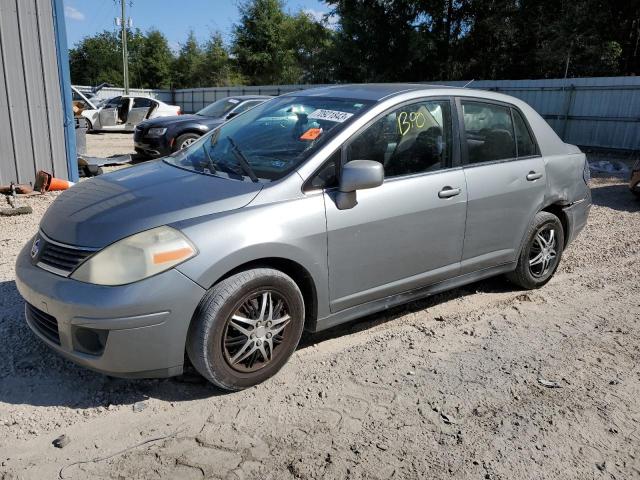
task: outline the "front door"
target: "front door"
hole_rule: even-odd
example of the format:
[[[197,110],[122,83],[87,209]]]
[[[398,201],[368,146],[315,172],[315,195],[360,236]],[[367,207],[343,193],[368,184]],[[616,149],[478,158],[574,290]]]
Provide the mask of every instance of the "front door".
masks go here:
[[[343,148],[343,162],[359,159],[380,161],[384,165],[385,180],[382,186],[357,192],[357,206],[340,211],[335,204],[335,192],[325,192],[327,219],[331,311],[335,311],[418,288],[457,275],[462,252],[467,196],[463,170],[453,166],[455,144],[452,127],[452,105],[449,99],[434,100],[426,99],[395,108],[375,120]]]
[[[462,273],[473,271],[515,261],[527,228],[543,202],[546,188],[545,165],[533,136],[521,113],[511,105],[462,99],[459,103],[463,121],[463,155],[466,159],[464,170],[468,192],[467,218],[462,266]]]
[[[100,127],[112,127],[116,125],[118,116],[118,108],[120,105],[122,97],[115,97],[111,99],[100,109],[99,114]]]

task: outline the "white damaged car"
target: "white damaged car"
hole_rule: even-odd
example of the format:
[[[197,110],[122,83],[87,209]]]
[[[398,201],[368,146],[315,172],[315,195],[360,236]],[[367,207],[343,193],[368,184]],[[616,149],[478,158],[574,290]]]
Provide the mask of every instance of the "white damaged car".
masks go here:
[[[91,99],[72,86],[74,101],[77,97],[85,105],[79,114],[88,121],[88,131],[116,131],[133,132],[137,124],[145,120],[160,117],[173,116],[182,114],[180,106],[170,105],[151,97],[129,96],[117,96],[105,101],[96,101],[95,97]]]

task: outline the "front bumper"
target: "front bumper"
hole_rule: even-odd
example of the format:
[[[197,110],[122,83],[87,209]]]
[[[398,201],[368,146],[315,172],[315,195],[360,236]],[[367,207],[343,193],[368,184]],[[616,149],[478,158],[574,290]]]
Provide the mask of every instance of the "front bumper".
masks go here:
[[[134,147],[137,152],[152,157],[159,157],[166,156],[172,153],[171,143],[171,139],[168,138],[166,134],[159,137],[147,137],[139,130],[134,131]]]
[[[640,195],[640,170],[637,170],[633,171],[630,179],[629,188],[631,191],[637,195]]]
[[[201,287],[174,269],[132,284],[113,287],[88,284],[50,273],[32,264],[29,244],[22,249],[16,264],[16,282],[19,292],[29,305],[53,318],[57,324],[59,344],[46,333],[27,308],[27,323],[37,336],[53,349],[65,357],[83,366],[112,376],[134,378],[168,377],[182,373],[186,338],[189,324],[195,309],[205,292]],[[87,332],[99,332],[105,340],[103,347],[97,354],[87,354],[80,339]]]
[[[563,210],[566,216],[568,222],[565,243],[566,247],[573,241],[587,224],[588,217],[592,204],[591,191],[588,189],[587,196],[583,199],[578,201],[564,208]]]

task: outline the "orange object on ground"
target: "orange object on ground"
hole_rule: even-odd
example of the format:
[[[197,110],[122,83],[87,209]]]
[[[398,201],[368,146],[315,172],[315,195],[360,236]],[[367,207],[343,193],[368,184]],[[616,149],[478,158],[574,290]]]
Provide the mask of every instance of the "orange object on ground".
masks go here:
[[[322,133],[322,128],[310,128],[300,136],[300,140],[314,140],[319,137]]]
[[[66,190],[75,184],[71,181],[56,178],[47,172],[43,171],[39,171],[36,176],[36,181],[34,186],[34,190],[42,192],[51,191],[61,191]]]

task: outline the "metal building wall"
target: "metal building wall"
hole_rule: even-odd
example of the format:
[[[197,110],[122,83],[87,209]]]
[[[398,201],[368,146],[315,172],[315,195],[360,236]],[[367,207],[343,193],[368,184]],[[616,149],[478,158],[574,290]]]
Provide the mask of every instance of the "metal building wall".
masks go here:
[[[45,170],[60,178],[69,178],[67,140],[65,136],[65,122],[59,70],[54,6],[59,7],[50,0],[0,0],[0,184],[6,184],[12,181],[22,183],[34,182],[36,170]],[[64,31],[63,19],[58,19]]]

